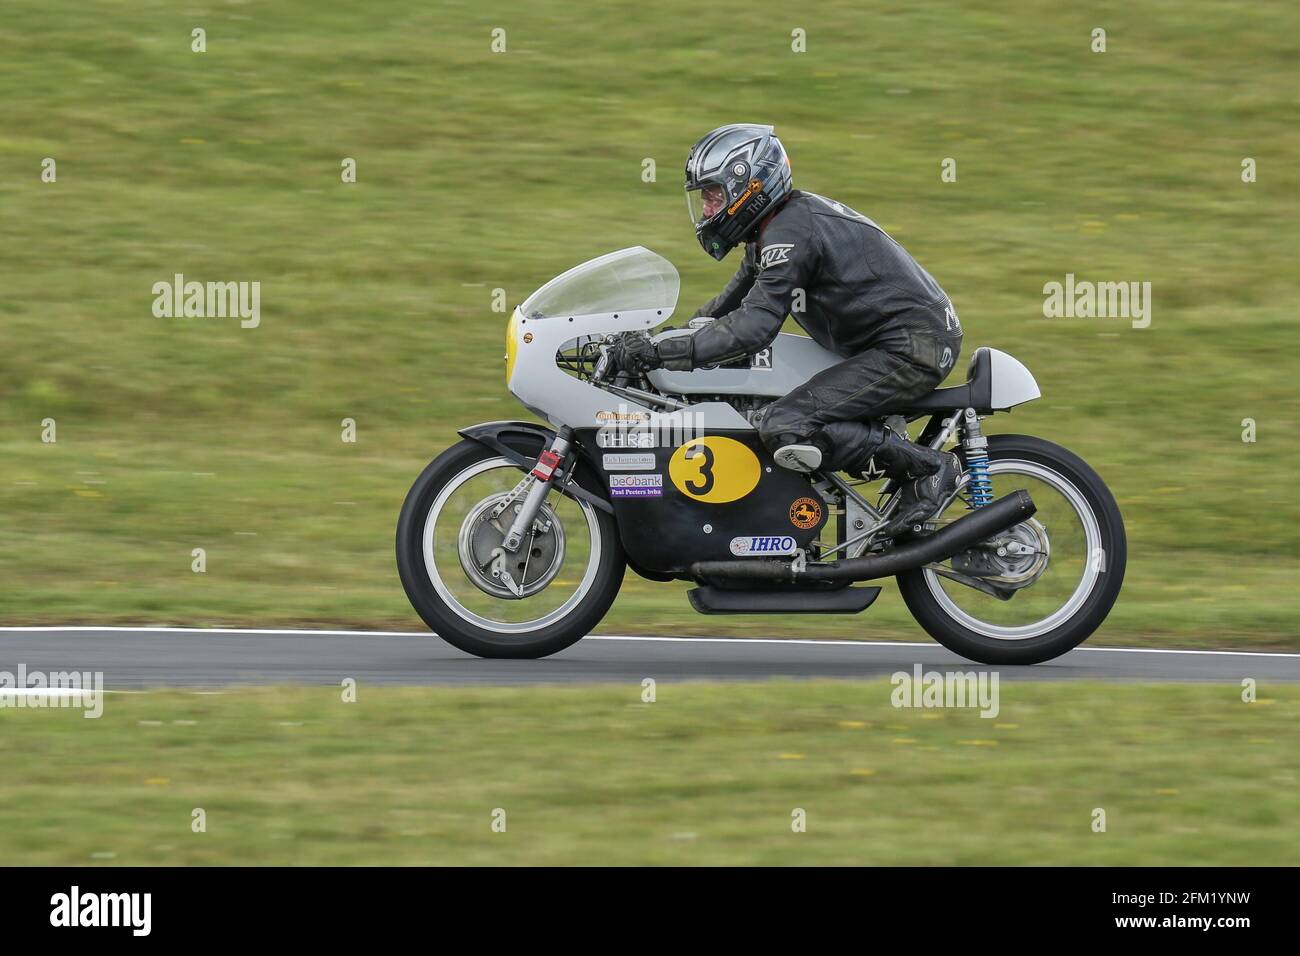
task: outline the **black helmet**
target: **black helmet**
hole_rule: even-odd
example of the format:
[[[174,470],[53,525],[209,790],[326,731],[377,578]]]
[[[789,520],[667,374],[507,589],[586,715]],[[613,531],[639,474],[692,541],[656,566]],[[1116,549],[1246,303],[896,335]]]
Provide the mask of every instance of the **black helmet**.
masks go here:
[[[714,259],[721,260],[737,245],[746,240],[761,220],[789,196],[793,188],[789,159],[772,126],[749,124],[733,124],[715,129],[693,145],[686,162],[685,186],[689,212],[700,244]]]

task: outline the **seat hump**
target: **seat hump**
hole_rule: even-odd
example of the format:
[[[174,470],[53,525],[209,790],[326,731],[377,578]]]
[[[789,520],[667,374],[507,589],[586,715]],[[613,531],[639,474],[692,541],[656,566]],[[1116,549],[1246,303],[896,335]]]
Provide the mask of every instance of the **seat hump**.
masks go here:
[[[938,389],[908,404],[908,410],[918,412],[941,412],[959,408],[972,407],[982,414],[991,412],[991,401],[992,383],[990,350],[985,346],[975,351],[968,368],[967,384]]]

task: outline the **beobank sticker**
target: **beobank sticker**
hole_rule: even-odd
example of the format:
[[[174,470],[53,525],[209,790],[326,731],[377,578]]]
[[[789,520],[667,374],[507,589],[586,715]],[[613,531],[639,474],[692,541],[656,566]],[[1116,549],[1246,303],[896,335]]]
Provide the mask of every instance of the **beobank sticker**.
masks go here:
[[[653,498],[662,497],[663,476],[660,472],[651,474],[610,474],[610,497],[615,498]]]

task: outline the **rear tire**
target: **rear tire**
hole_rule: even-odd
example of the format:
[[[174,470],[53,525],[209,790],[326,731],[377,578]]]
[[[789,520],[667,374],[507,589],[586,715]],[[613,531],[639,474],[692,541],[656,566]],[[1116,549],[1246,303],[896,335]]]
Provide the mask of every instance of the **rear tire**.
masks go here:
[[[612,515],[586,504],[599,537],[594,576],[578,602],[558,619],[522,631],[517,624],[508,634],[473,622],[435,586],[433,577],[465,572],[459,567],[430,570],[425,553],[426,523],[441,493],[468,469],[501,457],[498,453],[474,441],[465,440],[445,451],[427,466],[411,488],[401,509],[396,534],[396,557],[402,585],[414,609],[436,634],[460,650],[480,657],[530,659],[551,655],[579,641],[601,621],[619,592],[625,569],[624,554]],[[542,451],[539,442],[518,450],[533,459]],[[553,491],[548,501],[560,496]]]
[[[1059,445],[1032,436],[1002,435],[990,437],[988,451],[991,466],[998,461],[1022,461],[1044,466],[1069,482],[1077,491],[1094,517],[1104,560],[1087,597],[1068,618],[1041,635],[1019,639],[1002,639],[974,629],[957,620],[936,596],[932,587],[933,575],[922,568],[896,576],[901,594],[917,622],[938,642],[961,656],[981,663],[1017,665],[1039,663],[1060,656],[1086,640],[1105,620],[1120,592],[1126,565],[1126,537],[1121,513],[1115,499],[1100,477],[1082,459]],[[960,507],[960,501],[954,501],[947,508]]]

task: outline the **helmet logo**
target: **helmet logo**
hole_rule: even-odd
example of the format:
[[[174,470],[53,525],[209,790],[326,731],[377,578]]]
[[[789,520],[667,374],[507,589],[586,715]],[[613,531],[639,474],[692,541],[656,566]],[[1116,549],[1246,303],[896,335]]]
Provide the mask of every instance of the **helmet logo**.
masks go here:
[[[747,202],[752,195],[759,192],[764,188],[761,180],[755,179],[750,181],[746,190],[727,210],[727,215],[732,216]]]

